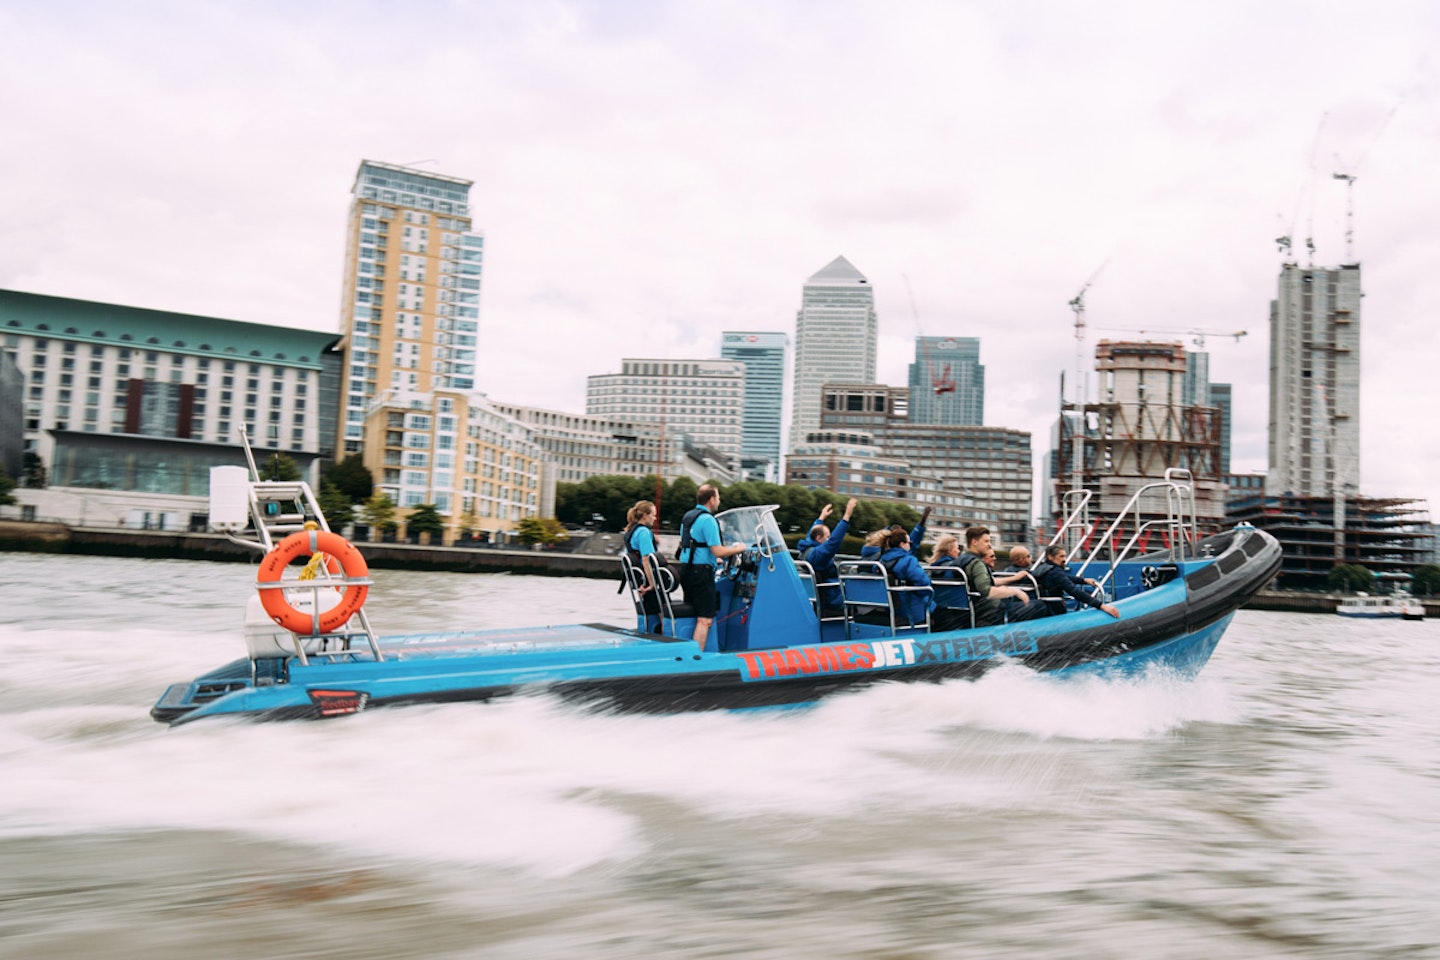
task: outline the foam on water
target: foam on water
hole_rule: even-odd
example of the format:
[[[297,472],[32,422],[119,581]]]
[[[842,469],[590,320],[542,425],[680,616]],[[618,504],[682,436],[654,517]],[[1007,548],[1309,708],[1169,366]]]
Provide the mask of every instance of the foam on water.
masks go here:
[[[28,630],[0,627],[0,656],[8,663],[0,688],[0,759],[8,786],[0,795],[0,834],[27,835],[160,830],[230,830],[292,842],[325,844],[385,858],[511,866],[551,875],[642,855],[662,838],[647,835],[624,798],[638,798],[673,808],[673,817],[704,817],[718,822],[756,816],[851,817],[873,810],[914,811],[937,806],[1013,807],[1044,787],[1045,771],[973,763],[977,733],[996,733],[1031,741],[1140,739],[1164,736],[1194,721],[1227,722],[1233,712],[1220,685],[1155,678],[1133,682],[1053,682],[1017,668],[996,671],[977,682],[884,685],[807,709],[653,717],[596,714],[535,696],[499,702],[396,709],[318,723],[264,724],[210,721],[172,730],[150,722],[145,712],[165,685],[221,663],[238,652],[234,635],[141,630]]]

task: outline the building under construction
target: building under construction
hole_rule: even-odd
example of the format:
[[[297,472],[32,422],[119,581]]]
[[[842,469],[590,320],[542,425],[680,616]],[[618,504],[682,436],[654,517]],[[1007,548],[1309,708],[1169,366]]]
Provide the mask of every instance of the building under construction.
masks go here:
[[[1232,499],[1229,516],[1232,523],[1247,522],[1274,535],[1283,547],[1283,563],[1279,576],[1279,587],[1290,589],[1322,589],[1333,567],[1343,563],[1364,566],[1381,582],[1408,584],[1418,566],[1429,561],[1434,551],[1434,538],[1424,500],[1354,496],[1342,500],[1342,533],[1337,537],[1334,498],[1288,494],[1273,496],[1256,494]]]
[[[1102,531],[1116,521],[1138,490],[1165,477],[1167,471],[1187,470],[1194,489],[1194,515],[1203,533],[1218,531],[1225,523],[1226,493],[1221,471],[1222,425],[1219,407],[1189,403],[1185,387],[1187,365],[1185,348],[1178,342],[1100,340],[1096,348],[1097,401],[1081,403],[1063,401],[1049,470],[1054,493],[1051,505],[1052,517],[1063,519],[1089,491],[1085,529]],[[1139,500],[1139,522],[1168,514],[1168,505],[1162,492]],[[1128,530],[1116,531],[1119,538],[1130,535],[1136,525],[1133,508]]]

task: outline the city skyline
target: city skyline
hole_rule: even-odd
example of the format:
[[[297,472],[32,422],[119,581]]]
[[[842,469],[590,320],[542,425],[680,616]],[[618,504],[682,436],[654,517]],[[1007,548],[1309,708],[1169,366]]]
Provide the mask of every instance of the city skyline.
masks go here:
[[[1440,498],[1440,446],[1413,399],[1440,344],[1427,313],[1440,292],[1431,264],[1440,188],[1430,173],[1440,161],[1440,63],[1429,56],[1440,11],[1416,1],[1363,11],[1363,30],[1341,18],[1297,16],[1292,8],[1218,1],[1200,22],[1176,2],[1100,11],[1059,4],[891,8],[843,1],[820,23],[805,5],[780,1],[750,16],[671,3],[520,7],[432,7],[385,30],[327,9],[161,3],[139,12],[83,3],[6,9],[0,99],[8,130],[0,149],[0,288],[334,332],[345,252],[346,183],[365,157],[471,179],[472,222],[488,245],[476,386],[503,401],[579,411],[598,359],[710,356],[718,330],[793,330],[796,280],[841,250],[873,283],[879,320],[876,380],[903,385],[917,332],[975,335],[984,340],[989,421],[1046,436],[1056,414],[1059,378],[1077,354],[1068,302],[1088,281],[1085,356],[1097,340],[1147,330],[1250,330],[1248,339],[1210,341],[1212,379],[1233,384],[1232,468],[1265,469],[1268,354],[1263,330],[1280,260],[1277,237],[1291,237],[1289,259],[1329,267],[1357,259],[1366,269],[1361,459],[1364,492]],[[849,50],[863,36],[869,71],[855,72]],[[406,45],[403,63],[383,56],[395,42]]]

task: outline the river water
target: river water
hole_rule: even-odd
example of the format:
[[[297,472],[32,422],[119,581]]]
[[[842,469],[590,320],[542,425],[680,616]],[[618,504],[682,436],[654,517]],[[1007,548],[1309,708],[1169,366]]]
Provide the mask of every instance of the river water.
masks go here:
[[[415,707],[312,723],[205,722],[169,730],[146,713],[165,686],[242,655],[237,623],[254,571],[237,564],[0,554],[0,958],[716,958],[1401,958],[1440,957],[1440,710],[1440,623],[1357,623],[1332,616],[1240,612],[1198,681],[1053,682],[1008,667],[973,683],[882,686],[803,711],[661,717],[593,715],[537,696],[492,704]],[[625,619],[613,581],[379,571],[367,610],[381,632]]]

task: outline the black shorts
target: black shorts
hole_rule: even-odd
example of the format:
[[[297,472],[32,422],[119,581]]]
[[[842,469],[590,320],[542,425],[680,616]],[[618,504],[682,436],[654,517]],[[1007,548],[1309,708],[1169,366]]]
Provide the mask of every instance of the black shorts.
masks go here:
[[[718,608],[718,596],[715,583],[715,568],[709,565],[696,564],[681,568],[680,582],[683,592],[684,602],[692,607],[697,618],[702,619],[714,619]]]

